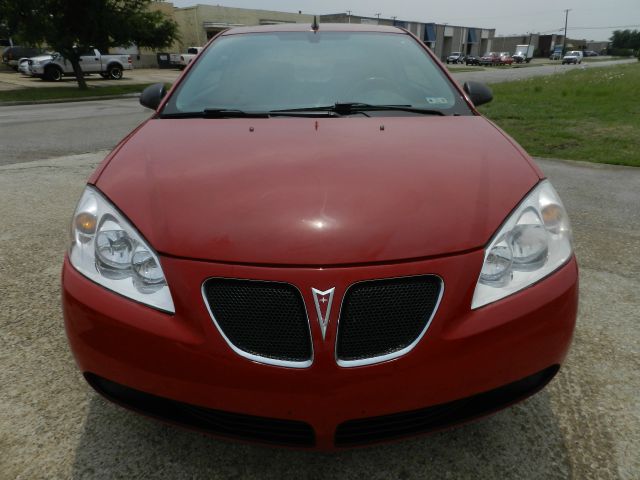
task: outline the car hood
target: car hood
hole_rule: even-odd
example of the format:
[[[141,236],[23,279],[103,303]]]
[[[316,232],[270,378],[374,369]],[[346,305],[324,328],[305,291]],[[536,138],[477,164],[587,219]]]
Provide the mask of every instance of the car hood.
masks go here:
[[[422,258],[482,248],[524,195],[539,181],[538,173],[506,136],[482,116],[441,117],[437,116],[368,118],[357,116],[342,118],[201,119],[151,119],[126,140],[99,175],[96,186],[112,200],[161,254],[215,261],[278,265],[327,265],[371,263]]]

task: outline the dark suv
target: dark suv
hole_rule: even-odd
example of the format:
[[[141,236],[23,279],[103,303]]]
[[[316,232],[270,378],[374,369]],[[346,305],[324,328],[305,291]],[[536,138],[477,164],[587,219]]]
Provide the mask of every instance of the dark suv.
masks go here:
[[[42,49],[33,47],[15,46],[5,48],[2,54],[2,62],[10,66],[17,71],[18,69],[18,63],[20,58],[27,58],[36,56],[44,52]]]

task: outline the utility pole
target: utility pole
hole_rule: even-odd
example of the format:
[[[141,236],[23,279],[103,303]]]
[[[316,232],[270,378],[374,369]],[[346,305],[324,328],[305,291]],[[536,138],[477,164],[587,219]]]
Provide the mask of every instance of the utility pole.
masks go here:
[[[381,13],[376,13],[375,15],[377,16],[378,20],[380,19]]]
[[[351,15],[352,11],[351,10],[347,10],[348,18],[348,22],[350,25],[351,21]]]
[[[562,55],[564,58],[566,46],[567,33],[568,15],[568,14],[571,9],[566,9],[564,10],[565,14],[565,22],[564,33],[563,42]]]
[[[395,27],[396,23],[397,16],[393,16],[391,17],[393,21],[393,24]]]

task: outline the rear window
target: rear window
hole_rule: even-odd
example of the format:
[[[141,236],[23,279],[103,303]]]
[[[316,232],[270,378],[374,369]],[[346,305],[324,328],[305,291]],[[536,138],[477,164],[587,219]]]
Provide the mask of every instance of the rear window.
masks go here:
[[[314,107],[339,103],[357,102],[379,105],[406,105],[418,108],[438,109],[450,113],[469,110],[459,94],[421,46],[410,36],[402,33],[344,32],[271,32],[221,36],[206,50],[166,104],[163,114],[201,111],[206,108],[236,109],[246,111],[263,111]]]

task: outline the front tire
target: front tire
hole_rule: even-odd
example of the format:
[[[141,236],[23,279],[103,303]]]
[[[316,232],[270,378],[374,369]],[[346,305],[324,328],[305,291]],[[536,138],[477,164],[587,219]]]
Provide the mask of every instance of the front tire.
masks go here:
[[[118,65],[111,65],[110,67],[109,65],[107,72],[107,76],[109,79],[118,80],[122,79],[123,75],[123,71],[121,67]]]
[[[63,73],[58,67],[52,66],[48,66],[45,70],[43,77],[44,80],[57,82],[62,80],[63,74]]]

